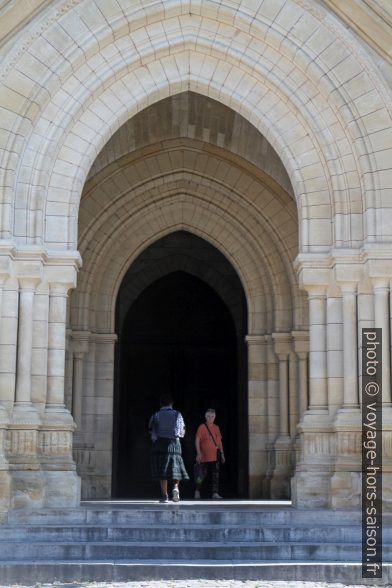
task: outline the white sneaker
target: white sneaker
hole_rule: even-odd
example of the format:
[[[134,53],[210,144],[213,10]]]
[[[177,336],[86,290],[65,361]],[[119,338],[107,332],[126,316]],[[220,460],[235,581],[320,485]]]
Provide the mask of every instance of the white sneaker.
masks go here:
[[[198,490],[196,490],[194,495],[194,499],[196,500],[200,500],[201,498],[200,491]]]
[[[180,499],[179,491],[178,487],[174,487],[172,493],[172,498],[173,502],[178,502]]]
[[[218,494],[219,493],[215,493],[217,492],[213,493],[212,498],[214,500],[221,500],[224,498]]]

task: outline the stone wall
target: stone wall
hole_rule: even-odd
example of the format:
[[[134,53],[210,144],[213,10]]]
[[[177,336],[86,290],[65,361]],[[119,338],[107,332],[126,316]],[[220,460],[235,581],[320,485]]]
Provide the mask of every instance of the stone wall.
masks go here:
[[[45,3],[45,7],[1,47],[0,260],[0,292],[1,494],[2,508],[76,503],[79,495],[69,448],[74,423],[64,405],[65,374],[69,406],[72,375],[84,373],[72,391],[76,424],[85,411],[106,410],[105,401],[96,401],[95,389],[106,373],[91,370],[97,357],[107,355],[110,363],[117,291],[127,268],[149,244],[176,230],[187,230],[207,240],[227,257],[243,283],[248,303],[248,344],[252,346],[249,389],[263,418],[267,405],[278,439],[269,431],[266,438],[275,450],[259,458],[269,469],[270,487],[280,493],[292,468],[292,450],[298,457],[292,489],[296,506],[358,506],[360,466],[359,327],[364,324],[383,327],[384,452],[385,503],[389,508],[392,466],[390,376],[390,301],[392,270],[392,201],[391,197],[392,111],[391,90],[369,53],[345,25],[318,2],[299,0],[231,1],[169,2],[59,2]],[[239,136],[208,142],[212,132],[190,136],[189,121],[186,136],[147,142],[114,160],[103,156],[90,176],[92,165],[106,144],[124,124],[146,108],[185,91],[202,95],[232,109],[228,117]],[[309,326],[309,402],[297,429],[299,438],[288,443],[300,410],[287,413],[294,381],[302,382],[298,398],[305,407],[305,332]],[[269,163],[249,154],[250,144],[238,145],[249,124],[262,135],[254,145],[268,145]],[[70,314],[66,319],[66,294],[76,283],[79,247],[84,263]],[[253,422],[261,449],[265,432],[262,419]],[[73,333],[67,348],[68,366],[64,366],[66,322]]]

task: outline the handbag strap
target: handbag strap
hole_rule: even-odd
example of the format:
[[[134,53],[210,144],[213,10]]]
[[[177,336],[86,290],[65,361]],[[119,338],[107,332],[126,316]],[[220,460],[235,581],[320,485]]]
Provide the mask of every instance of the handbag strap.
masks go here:
[[[212,434],[207,424],[205,423],[204,423],[213,441],[215,446],[219,449],[219,447],[216,442],[215,439]]]

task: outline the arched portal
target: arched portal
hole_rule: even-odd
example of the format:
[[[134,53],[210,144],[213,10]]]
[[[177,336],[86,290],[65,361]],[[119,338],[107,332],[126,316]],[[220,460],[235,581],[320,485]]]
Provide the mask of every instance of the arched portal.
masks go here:
[[[126,457],[118,453],[124,446],[117,420],[123,398],[118,376],[121,371],[115,361],[115,347],[121,349],[126,317],[137,298],[157,280],[178,271],[184,272],[205,283],[223,301],[233,318],[236,329],[237,349],[241,347],[236,394],[231,399],[231,409],[240,413],[234,427],[244,438],[238,440],[244,453],[238,461],[238,474],[227,484],[232,495],[286,497],[290,496],[289,481],[294,465],[294,446],[299,415],[299,385],[295,374],[296,358],[291,371],[292,383],[278,390],[278,361],[274,347],[283,348],[282,362],[287,365],[295,337],[306,328],[307,318],[303,295],[299,292],[292,264],[298,252],[298,222],[294,199],[284,167],[272,147],[259,132],[242,117],[218,102],[189,91],[176,98],[170,97],[146,109],[119,129],[96,160],[85,187],[79,212],[79,248],[83,257],[83,267],[71,301],[68,369],[67,397],[77,424],[74,447],[84,498],[100,498],[138,493],[135,483],[116,475],[125,469]],[[132,345],[132,325],[130,320],[127,337]],[[279,424],[279,414],[282,409],[286,417]],[[245,360],[244,344],[249,352],[247,366]],[[275,458],[278,439],[280,462]]]
[[[115,397],[113,460],[113,495],[120,498],[155,496],[157,490],[150,480],[149,459],[150,442],[147,433],[147,425],[150,414],[159,407],[160,392],[170,392],[186,421],[187,433],[183,441],[184,460],[191,478],[195,454],[194,437],[198,425],[203,421],[206,408],[213,406],[217,412],[217,421],[224,435],[227,464],[222,473],[222,487],[226,496],[246,496],[248,491],[248,434],[246,368],[246,305],[243,289],[237,276],[227,260],[209,244],[186,232],[177,232],[158,241],[144,251],[125,275],[119,292],[117,310],[118,351],[115,370],[118,375]],[[153,283],[144,288],[137,270],[144,266]],[[184,485],[182,494],[192,496],[193,484]],[[161,263],[164,258],[167,266],[162,269]]]
[[[118,376],[115,389],[113,452],[113,496],[121,498],[155,496],[156,488],[150,479],[149,460],[150,442],[147,432],[148,419],[159,406],[159,397],[162,392],[170,392],[175,399],[175,405],[185,418],[187,433],[182,443],[185,463],[191,478],[195,456],[194,438],[197,427],[203,421],[205,410],[212,406],[217,412],[217,421],[223,433],[227,463],[222,472],[222,490],[226,496],[248,496],[248,418],[246,372],[246,351],[247,315],[244,291],[236,272],[226,258],[209,243],[183,230],[171,234],[150,245],[133,263],[124,277],[118,294],[116,320],[118,339],[115,367]],[[182,496],[192,495],[193,487],[192,483],[183,485]]]
[[[392,136],[391,90],[373,54],[317,0],[290,0],[254,2],[204,0],[189,7],[188,0],[157,1],[143,0],[102,4],[60,1],[44,5],[30,20],[20,21],[20,34],[2,46],[1,83],[2,146],[0,170],[0,405],[1,505],[7,506],[74,505],[79,501],[79,481],[72,456],[72,442],[85,497],[109,497],[111,488],[115,311],[118,289],[129,267],[147,246],[173,231],[186,230],[206,240],[226,256],[242,280],[248,307],[249,478],[253,495],[287,494],[287,480],[294,469],[294,502],[299,506],[351,506],[360,504],[360,422],[358,346],[361,325],[383,328],[383,399],[389,412],[391,404],[390,365],[390,318],[392,214],[390,191]],[[154,121],[144,117],[148,109],[188,92],[200,93],[201,112],[215,112],[207,124],[197,107],[183,119],[181,109],[169,107],[173,133],[143,134],[146,141],[125,141],[128,150],[118,152],[111,142],[129,120],[139,118],[137,128],[155,130],[166,118],[163,109]],[[246,141],[257,133],[264,137],[250,145],[267,147],[269,166],[247,155]],[[391,425],[385,424],[386,459],[391,461]],[[234,133],[241,117],[254,132]],[[67,310],[67,293],[78,285]],[[392,500],[390,489],[384,496],[390,508]],[[74,416],[63,408],[64,397]]]

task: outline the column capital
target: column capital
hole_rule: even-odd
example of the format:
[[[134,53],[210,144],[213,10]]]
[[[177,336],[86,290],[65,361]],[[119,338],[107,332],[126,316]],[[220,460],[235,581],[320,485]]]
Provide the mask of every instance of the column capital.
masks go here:
[[[245,340],[248,345],[266,345],[267,343],[265,336],[266,335],[245,335]]]
[[[281,361],[287,358],[291,350],[292,350],[291,345],[292,340],[291,337],[291,333],[272,333],[272,338],[274,342],[276,356],[277,355]]]
[[[292,333],[294,352],[301,358],[303,354],[305,359],[309,351],[309,331],[293,331]]]
[[[48,284],[49,286],[49,292],[50,296],[59,296],[66,297],[68,294],[69,289],[73,286],[72,285],[67,283],[56,282],[52,282]]]
[[[358,282],[350,281],[341,281],[337,283],[343,296],[346,295],[355,295],[357,294],[358,286]]]
[[[305,289],[308,293],[308,298],[311,299],[326,299],[326,295],[328,286],[327,285],[315,284],[308,284]]]
[[[100,344],[111,343],[116,343],[118,339],[118,335],[115,333],[94,333],[90,334],[90,341],[93,341]]]
[[[313,286],[320,285],[327,287],[332,282],[332,263],[330,253],[299,253],[294,262],[294,268],[298,274],[300,288],[308,291],[308,288]]]
[[[2,254],[0,249],[0,286],[2,286],[6,280],[10,277],[11,273],[11,258],[10,254]]]
[[[25,291],[35,292],[35,290],[37,286],[40,282],[40,278],[26,277],[19,277],[18,279],[20,290]]]
[[[76,358],[78,353],[83,355],[88,352],[91,338],[91,334],[90,331],[73,331],[71,335],[72,341],[72,348]]]
[[[389,291],[391,284],[391,280],[388,278],[375,277],[371,277],[369,278],[368,279],[372,286],[374,291]]]

